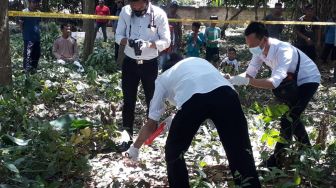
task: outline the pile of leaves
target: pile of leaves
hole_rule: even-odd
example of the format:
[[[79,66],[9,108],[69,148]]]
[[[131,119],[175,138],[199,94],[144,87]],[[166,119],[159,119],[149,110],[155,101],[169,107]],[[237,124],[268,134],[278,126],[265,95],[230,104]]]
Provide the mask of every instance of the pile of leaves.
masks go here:
[[[21,69],[22,63],[22,40],[21,33],[11,37],[11,51],[13,67],[13,84],[9,86],[0,88],[0,186],[12,185],[20,187],[71,187],[76,186],[83,187],[90,178],[90,166],[88,160],[104,150],[114,151],[116,139],[120,134],[117,127],[116,116],[117,103],[121,98],[121,90],[119,86],[120,74],[116,68],[107,75],[102,76],[97,74],[90,77],[90,67],[86,67],[87,73],[78,73],[72,64],[62,66],[55,63],[51,55],[50,47],[55,39],[58,34],[55,24],[49,23],[46,27],[56,32],[43,35],[43,52],[38,71],[35,75],[24,75]],[[103,68],[96,70],[103,73]]]

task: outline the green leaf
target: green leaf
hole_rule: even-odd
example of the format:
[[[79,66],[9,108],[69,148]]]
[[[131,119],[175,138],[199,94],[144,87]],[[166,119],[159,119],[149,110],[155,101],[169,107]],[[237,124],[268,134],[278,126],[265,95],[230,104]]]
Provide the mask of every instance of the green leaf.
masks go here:
[[[301,178],[297,173],[294,177],[294,184],[296,185],[300,185],[301,183]]]
[[[265,142],[266,141],[268,137],[268,133],[265,133],[262,135],[261,142]]]
[[[82,119],[78,119],[80,120],[73,120],[71,124],[71,126],[72,128],[81,129],[92,125],[93,124],[89,121]]]
[[[28,144],[30,140],[29,138],[29,140],[25,140],[17,138],[14,137],[7,134],[6,133],[4,138],[8,138],[9,140],[17,145],[21,146],[25,146],[28,145]]]
[[[199,166],[203,168],[204,167],[208,164],[204,161],[201,161],[199,164]]]
[[[270,136],[267,140],[267,145],[271,147],[274,146],[275,142],[275,140],[270,138]]]
[[[71,114],[67,114],[67,115],[61,117],[55,120],[49,122],[50,125],[53,126],[54,129],[59,130],[65,130],[69,128],[70,128],[72,121],[75,120],[75,116]]]
[[[6,163],[5,161],[4,165],[11,171],[15,173],[19,173],[19,171],[15,165],[11,163]]]
[[[266,123],[270,123],[272,120],[273,119],[269,116],[263,116],[262,120]]]

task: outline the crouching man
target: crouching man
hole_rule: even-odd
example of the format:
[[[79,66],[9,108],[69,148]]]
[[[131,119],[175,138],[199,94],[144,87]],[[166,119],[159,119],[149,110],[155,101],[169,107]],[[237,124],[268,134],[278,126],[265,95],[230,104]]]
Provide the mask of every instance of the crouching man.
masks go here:
[[[58,37],[56,40],[53,45],[53,54],[57,60],[57,63],[61,64],[72,63],[78,68],[77,71],[80,72],[84,72],[84,70],[83,66],[79,63],[78,59],[78,57],[79,59],[77,42],[75,38],[71,37],[71,28],[69,24],[62,24],[60,28],[62,33],[62,36]]]
[[[166,143],[165,150],[165,158],[167,165],[168,179],[170,188],[185,188],[189,187],[189,179],[184,156],[200,126],[206,119],[211,119],[214,123],[227,156],[231,172],[237,185],[243,180],[248,178],[249,187],[255,188],[260,187],[260,183],[258,179],[248,132],[247,123],[238,96],[230,82],[223,77],[218,70],[207,61],[203,59],[195,57],[191,57],[183,60],[178,54],[171,54],[170,59],[163,67],[163,73],[156,79],[154,95],[150,104],[149,116],[146,124],[142,127],[136,140],[125,154],[125,155],[137,161],[140,148],[147,138],[156,130],[158,122],[165,109],[165,99],[177,107],[178,111],[173,119]],[[236,171],[241,175],[237,177]]]

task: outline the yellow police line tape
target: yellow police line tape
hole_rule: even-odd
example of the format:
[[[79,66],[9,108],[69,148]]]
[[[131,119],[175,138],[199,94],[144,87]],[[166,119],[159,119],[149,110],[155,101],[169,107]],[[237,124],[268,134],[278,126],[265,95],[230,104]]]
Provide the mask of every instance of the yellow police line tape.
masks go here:
[[[71,14],[59,13],[47,12],[49,13],[43,12],[32,12],[12,11],[8,11],[9,16],[12,17],[32,17],[51,18],[55,18],[76,19],[96,19],[117,20],[119,16],[101,16],[97,15],[81,14]],[[253,21],[249,20],[219,20],[197,19],[169,19],[169,21],[174,22],[208,22],[212,23],[231,24],[247,24]],[[259,21],[266,24],[294,25],[321,25],[325,26],[330,25],[336,25],[336,22],[313,22],[293,21]]]

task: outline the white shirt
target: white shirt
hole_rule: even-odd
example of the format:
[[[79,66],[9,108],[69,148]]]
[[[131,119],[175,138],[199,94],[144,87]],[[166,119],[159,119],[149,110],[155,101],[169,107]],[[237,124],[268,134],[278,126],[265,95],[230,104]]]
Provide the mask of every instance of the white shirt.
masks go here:
[[[126,45],[125,50],[125,54],[130,57],[134,59],[149,60],[158,57],[158,51],[162,51],[169,47],[171,42],[170,35],[168,20],[166,13],[160,8],[149,3],[148,9],[146,14],[142,17],[138,17],[132,14],[132,10],[130,5],[124,6],[121,11],[119,17],[115,38],[116,41],[119,45],[123,38],[134,39],[141,39],[145,41],[155,42],[157,49],[151,48],[146,48],[142,50],[141,56],[135,56],[134,49]],[[154,13],[154,24],[151,18]],[[149,25],[154,26],[152,25],[156,26],[148,28]]]
[[[206,60],[196,57],[190,57],[179,62],[175,65],[160,75],[158,77],[155,82],[155,88],[154,95],[151,101],[150,105],[149,114],[149,118],[158,121],[165,109],[165,100],[167,100],[173,105],[180,109],[185,102],[191,98],[194,94],[199,93],[207,93],[221,86],[229,86],[234,89],[230,82],[224,78],[218,70]]]
[[[305,83],[320,83],[321,76],[319,71],[316,65],[308,56],[298,49],[290,44],[273,38],[268,39],[270,46],[270,48],[268,52],[267,57],[263,54],[256,56],[254,54],[247,69],[246,73],[254,78],[256,76],[263,62],[272,69],[272,73],[269,79],[272,83],[275,88],[279,86],[283,79],[287,77],[287,72],[295,73],[295,71],[298,60],[298,56],[297,49],[300,54],[300,65],[297,80],[298,78],[298,84],[299,86]]]

